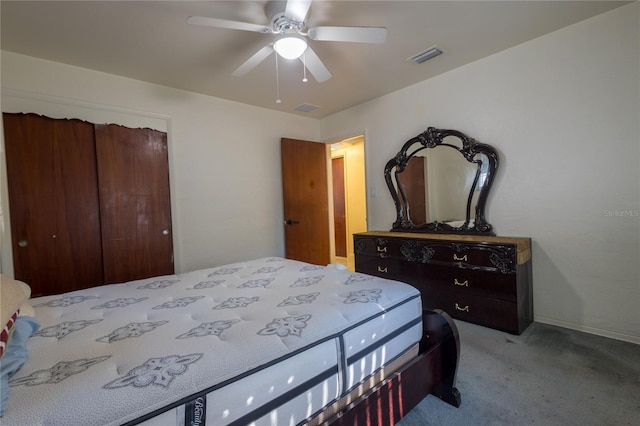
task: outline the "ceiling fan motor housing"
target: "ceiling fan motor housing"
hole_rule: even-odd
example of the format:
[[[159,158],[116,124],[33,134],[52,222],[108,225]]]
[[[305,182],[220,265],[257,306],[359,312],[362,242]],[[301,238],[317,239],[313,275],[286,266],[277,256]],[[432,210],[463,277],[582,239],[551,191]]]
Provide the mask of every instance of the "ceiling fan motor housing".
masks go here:
[[[270,25],[274,34],[297,34],[302,32],[305,24],[285,15],[286,2],[280,1],[270,1],[265,6],[265,12],[270,21]]]
[[[279,34],[296,34],[301,33],[303,28],[304,28],[304,24],[292,20],[283,15],[281,15],[276,17],[271,21],[271,25],[274,33]]]

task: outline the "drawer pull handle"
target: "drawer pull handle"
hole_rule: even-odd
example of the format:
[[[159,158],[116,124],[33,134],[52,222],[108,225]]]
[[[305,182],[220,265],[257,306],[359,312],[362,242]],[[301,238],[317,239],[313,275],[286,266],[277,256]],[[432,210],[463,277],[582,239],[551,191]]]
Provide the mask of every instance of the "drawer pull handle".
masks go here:
[[[459,306],[457,302],[455,304],[455,309],[460,311],[469,312],[469,305],[467,305],[463,308]]]
[[[458,257],[454,252],[453,256],[453,260],[460,261],[467,261],[467,255],[465,255],[461,257]]]
[[[377,252],[381,252],[386,253],[387,251],[387,247],[383,247],[377,246]]]
[[[383,268],[379,266],[377,268],[378,272],[385,273],[387,273],[387,267]]]
[[[466,280],[462,282],[458,281],[457,278],[454,278],[454,284],[458,286],[463,286],[468,287],[468,280]]]

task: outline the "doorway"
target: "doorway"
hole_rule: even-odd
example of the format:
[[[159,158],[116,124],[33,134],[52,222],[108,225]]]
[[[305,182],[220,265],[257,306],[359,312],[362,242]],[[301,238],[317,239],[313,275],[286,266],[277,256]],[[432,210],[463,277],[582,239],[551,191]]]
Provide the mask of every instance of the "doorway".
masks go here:
[[[364,146],[364,135],[359,135],[354,137],[342,140],[331,144],[331,174],[329,187],[331,192],[329,210],[330,214],[331,240],[330,244],[331,258],[331,263],[336,263],[344,265],[351,271],[355,270],[353,239],[353,234],[367,231],[366,210],[366,192]]]

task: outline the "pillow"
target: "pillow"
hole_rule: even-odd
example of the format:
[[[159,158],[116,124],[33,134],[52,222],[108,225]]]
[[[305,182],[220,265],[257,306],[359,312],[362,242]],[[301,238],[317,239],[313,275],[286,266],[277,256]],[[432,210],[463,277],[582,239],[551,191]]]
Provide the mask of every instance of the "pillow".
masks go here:
[[[22,316],[29,316],[36,317],[35,312],[32,306],[28,302],[24,302],[21,306],[19,310],[19,315]]]
[[[4,355],[0,360],[0,418],[3,415],[7,405],[9,388],[8,384],[9,378],[19,370],[27,360],[28,356],[28,352],[26,345],[28,338],[33,335],[40,325],[34,317],[28,316],[17,316],[12,335],[7,347]]]
[[[19,309],[19,310],[14,313],[9,320],[2,330],[0,330],[0,358],[2,358],[7,344],[11,336],[15,322],[16,318],[19,316],[28,316],[35,317],[35,312],[32,306],[28,302],[24,302]]]
[[[0,326],[3,327],[7,324],[9,320],[25,301],[28,300],[31,294],[31,290],[29,286],[23,282],[15,280],[4,275],[0,274]]]
[[[10,318],[8,322],[6,323],[4,327],[0,332],[0,359],[2,358],[6,346],[10,336],[13,330],[14,323],[18,316],[19,311],[16,311]]]
[[[31,290],[29,286],[23,282],[12,279],[4,275],[0,274],[0,358],[2,357],[13,328],[17,316],[18,316],[20,307],[27,301],[30,296]]]

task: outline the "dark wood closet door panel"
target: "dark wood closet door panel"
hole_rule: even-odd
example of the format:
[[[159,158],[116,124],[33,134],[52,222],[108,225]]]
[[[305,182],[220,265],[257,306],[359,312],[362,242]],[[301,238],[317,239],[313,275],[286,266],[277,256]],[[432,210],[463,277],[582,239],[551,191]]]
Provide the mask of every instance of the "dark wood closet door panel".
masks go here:
[[[169,274],[174,273],[172,241],[167,140],[166,133],[148,129],[132,129],[116,125],[95,125],[99,190],[101,205],[102,236],[105,284]]]
[[[93,125],[79,120],[55,120],[33,114],[3,114],[10,206],[10,214],[15,277],[31,285],[33,296],[58,293],[102,284],[102,258]]]

